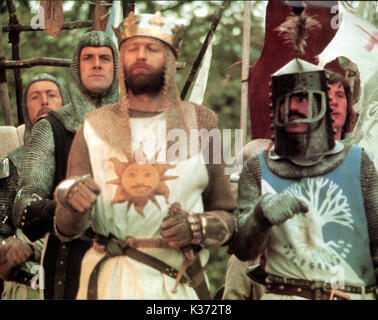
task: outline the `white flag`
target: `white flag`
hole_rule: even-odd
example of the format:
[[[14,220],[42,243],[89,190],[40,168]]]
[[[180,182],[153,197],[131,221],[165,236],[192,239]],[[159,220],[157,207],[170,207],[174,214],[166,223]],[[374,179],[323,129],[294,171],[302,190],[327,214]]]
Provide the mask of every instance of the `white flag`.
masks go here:
[[[117,39],[114,32],[112,28],[112,24],[115,28],[117,28],[123,19],[122,17],[123,15],[122,14],[121,1],[113,1],[111,9],[111,11],[106,30],[106,34],[108,34],[112,39],[118,48],[118,44]]]
[[[209,71],[212,57],[212,45],[213,39],[212,39],[209,44],[206,50],[201,67],[192,90],[189,100],[190,101],[201,105],[203,102],[204,97],[206,89]]]
[[[342,19],[340,27],[335,36],[329,44],[319,56],[319,66],[323,67],[329,62],[339,57],[346,57],[357,66],[360,74],[361,92],[360,100],[354,107],[360,114],[352,135],[352,143],[366,148],[372,156],[377,164],[378,162],[378,67],[378,29],[368,21],[351,12],[343,3],[339,2],[340,15]]]

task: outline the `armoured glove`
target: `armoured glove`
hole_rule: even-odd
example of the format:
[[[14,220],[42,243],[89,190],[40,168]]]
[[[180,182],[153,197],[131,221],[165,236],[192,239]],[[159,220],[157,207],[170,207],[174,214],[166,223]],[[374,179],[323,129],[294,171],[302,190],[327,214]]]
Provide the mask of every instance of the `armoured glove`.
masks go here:
[[[238,231],[234,236],[233,240],[229,247],[229,251],[235,254],[239,259],[243,261],[256,259],[264,250],[269,238],[268,230],[274,225],[279,225],[291,218],[296,214],[301,213],[306,213],[308,209],[307,205],[303,201],[286,194],[266,194],[258,198],[257,203],[247,214],[241,216],[238,220]]]
[[[181,210],[179,203],[174,203],[171,207],[167,216],[163,221],[161,225],[161,233],[163,238],[172,246],[176,248],[185,249],[190,245],[195,245],[208,248],[213,247],[217,247],[226,243],[233,235],[235,227],[235,221],[233,216],[227,212],[219,211],[212,211],[199,214],[192,214]]]
[[[255,214],[260,217],[262,216],[266,218],[271,225],[279,225],[283,223],[287,220],[291,218],[296,214],[301,213],[305,213],[308,211],[308,207],[305,202],[301,200],[286,194],[264,194],[260,199],[255,209]]]
[[[94,204],[97,198],[100,193],[100,190],[93,178],[88,175],[81,177],[75,177],[62,181],[57,187],[55,193],[55,198],[59,204],[68,209],[73,210],[77,212],[83,213],[89,210]]]
[[[99,188],[93,179],[88,175],[81,177],[75,177],[62,181],[55,190],[55,198],[58,204],[55,215],[55,220],[54,228],[55,234],[59,237],[61,241],[70,241],[79,236],[84,232],[88,225],[90,218],[90,210],[94,204],[100,192]]]
[[[164,240],[165,240],[173,247],[178,249],[183,248],[191,244],[199,244],[201,237],[201,225],[200,220],[199,215],[190,215],[186,212],[181,210],[179,203],[175,203],[170,207],[168,215],[163,221],[161,225],[161,234]]]

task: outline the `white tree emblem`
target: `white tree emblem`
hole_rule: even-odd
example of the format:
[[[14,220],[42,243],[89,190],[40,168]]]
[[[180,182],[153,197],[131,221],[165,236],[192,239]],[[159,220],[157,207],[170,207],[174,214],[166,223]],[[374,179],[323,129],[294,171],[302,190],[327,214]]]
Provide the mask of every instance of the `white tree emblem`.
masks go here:
[[[325,241],[323,235],[323,229],[326,224],[331,223],[337,223],[353,230],[353,221],[348,201],[342,190],[337,184],[330,180],[323,177],[304,179],[299,183],[294,184],[283,192],[304,201],[309,205],[309,211],[305,214],[300,214],[291,219],[286,222],[290,230],[288,235],[289,241],[285,246],[287,257],[294,263],[302,266],[306,264],[311,270],[318,269],[328,270],[345,259],[350,252],[352,246],[340,237],[336,240]]]

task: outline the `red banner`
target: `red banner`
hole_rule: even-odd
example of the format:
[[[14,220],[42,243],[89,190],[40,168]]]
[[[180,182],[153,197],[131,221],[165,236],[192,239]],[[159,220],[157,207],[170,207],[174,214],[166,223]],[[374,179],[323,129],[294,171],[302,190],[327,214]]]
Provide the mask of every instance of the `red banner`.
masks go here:
[[[252,132],[252,139],[263,138],[271,138],[273,132],[270,128],[272,124],[270,117],[271,113],[269,106],[271,102],[269,95],[270,91],[269,84],[271,80],[271,75],[295,57],[295,51],[293,45],[285,42],[280,36],[278,31],[274,30],[293,12],[294,5],[299,6],[301,1],[269,1],[266,10],[266,25],[264,45],[259,60],[250,68],[249,79],[249,90],[248,94],[251,126]],[[337,1],[302,1],[306,3],[306,11],[308,16],[313,16],[321,23],[321,30],[316,29],[309,31],[304,55],[299,55],[298,57],[312,63],[317,64],[317,57],[324,49],[334,36],[337,30],[333,28],[331,22],[337,19],[338,12],[337,7]]]

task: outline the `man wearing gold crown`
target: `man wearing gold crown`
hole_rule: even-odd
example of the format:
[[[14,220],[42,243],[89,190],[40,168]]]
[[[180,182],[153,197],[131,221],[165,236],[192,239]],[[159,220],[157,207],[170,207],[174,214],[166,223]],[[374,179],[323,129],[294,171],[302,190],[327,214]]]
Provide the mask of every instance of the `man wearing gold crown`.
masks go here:
[[[120,53],[120,70],[119,79],[121,99],[119,103],[109,105],[88,114],[83,125],[76,135],[69,156],[67,178],[57,187],[55,194],[58,204],[55,217],[55,232],[62,241],[70,241],[80,236],[89,225],[96,232],[95,243],[85,256],[82,262],[78,299],[210,299],[202,267],[207,263],[209,256],[208,248],[227,244],[234,231],[234,217],[228,212],[235,208],[228,177],[224,173],[225,163],[213,161],[213,140],[201,149],[191,147],[191,152],[186,152],[189,142],[189,132],[197,130],[211,130],[217,128],[217,117],[212,111],[202,106],[182,101],[177,89],[175,64],[180,37],[180,29],[161,17],[159,12],[154,15],[145,14],[136,16],[131,12],[115,31],[118,38]]]

